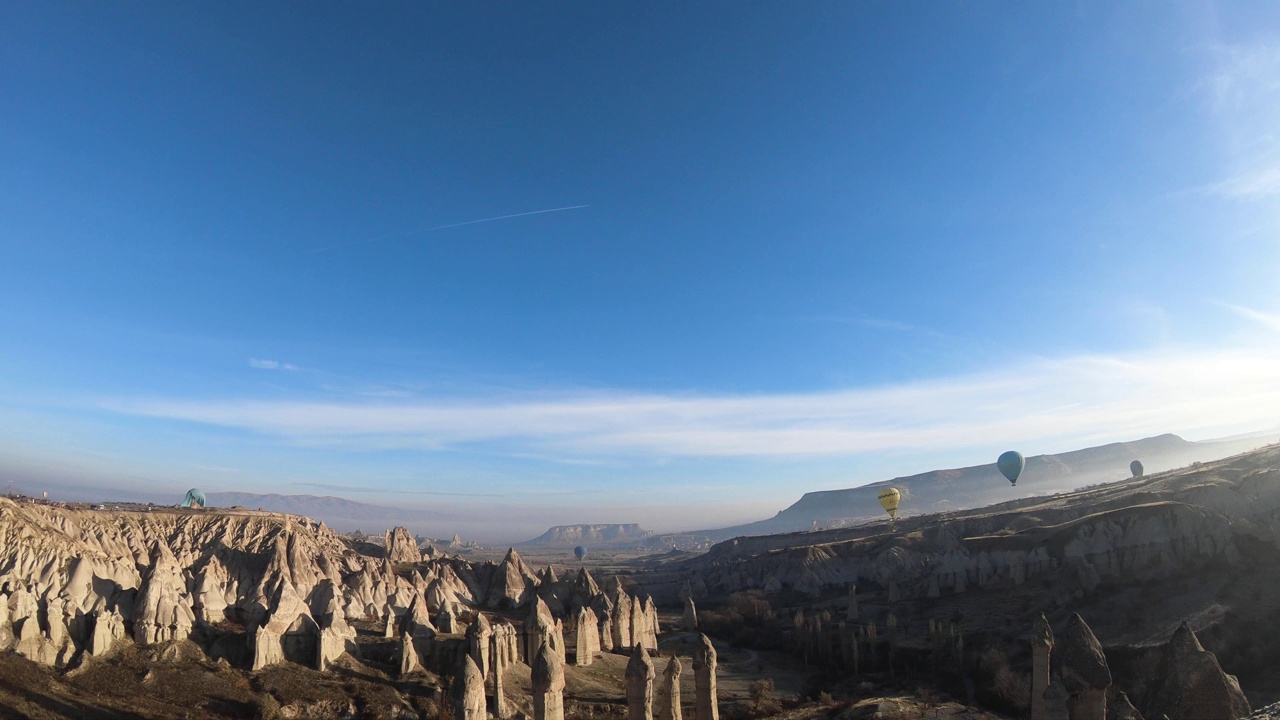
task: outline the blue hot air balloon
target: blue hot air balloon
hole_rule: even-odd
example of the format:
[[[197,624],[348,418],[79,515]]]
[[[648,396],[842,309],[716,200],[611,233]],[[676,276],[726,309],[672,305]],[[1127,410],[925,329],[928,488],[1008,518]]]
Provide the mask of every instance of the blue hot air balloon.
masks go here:
[[[1130,463],[1130,469],[1133,477],[1138,478],[1142,477],[1144,473],[1144,467],[1140,460],[1135,460]]]
[[[182,507],[187,508],[197,507],[202,508],[206,506],[206,498],[202,490],[195,488],[191,488],[187,493],[182,503]]]
[[[579,545],[575,547],[573,551],[575,556],[578,561],[582,561],[588,553],[587,547]]]
[[[1005,452],[999,456],[996,464],[1001,474],[1007,478],[1011,484],[1016,486],[1016,482],[1024,468],[1025,464],[1024,458],[1019,452],[1010,450]]]

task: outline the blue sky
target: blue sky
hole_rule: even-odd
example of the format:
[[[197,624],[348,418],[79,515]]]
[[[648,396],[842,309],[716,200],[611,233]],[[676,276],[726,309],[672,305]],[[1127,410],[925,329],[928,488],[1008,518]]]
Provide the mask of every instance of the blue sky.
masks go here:
[[[1009,446],[1034,454],[1170,431],[1195,439],[1276,427],[1280,400],[1280,137],[1280,9],[1271,3],[879,3],[410,4],[9,4],[0,13],[0,470],[21,481],[179,493],[186,488],[325,494],[471,512],[484,503],[524,507],[527,523],[638,521],[664,530],[766,517],[807,490],[844,487],[936,467],[980,463]]]

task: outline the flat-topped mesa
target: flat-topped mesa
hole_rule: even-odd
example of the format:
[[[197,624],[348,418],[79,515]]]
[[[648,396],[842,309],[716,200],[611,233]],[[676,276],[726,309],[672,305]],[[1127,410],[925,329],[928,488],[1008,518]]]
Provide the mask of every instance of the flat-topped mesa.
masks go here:
[[[663,674],[663,693],[658,715],[658,720],[683,720],[682,715],[680,684],[680,678],[682,671],[682,665],[678,657],[673,655],[670,659]]]
[[[465,655],[462,660],[461,667],[454,680],[452,688],[452,696],[454,704],[454,719],[459,720],[487,720],[485,702],[484,681],[479,669],[470,655]]]
[[[150,565],[143,580],[141,592],[134,606],[134,636],[137,643],[142,646],[174,640],[186,639],[190,634],[195,618],[179,564],[166,544],[158,541],[153,544]]]
[[[695,684],[695,720],[719,720],[716,676],[717,672],[717,653],[710,639],[704,634],[700,634],[698,644],[692,656]]]
[[[1073,614],[1068,622],[1067,628],[1054,644],[1052,658],[1058,676],[1068,694],[1067,707],[1072,720],[1106,720],[1106,691],[1110,687],[1112,679],[1101,644],[1079,614]]]
[[[419,563],[423,560],[421,553],[412,535],[406,528],[396,527],[387,531],[385,535],[385,541],[386,557],[393,563]]]
[[[1050,682],[1050,658],[1054,643],[1053,632],[1047,619],[1042,612],[1035,623],[1032,633],[1032,669],[1031,692],[1031,720],[1046,720],[1046,714],[1044,694]]]
[[[653,720],[652,712],[654,669],[648,653],[643,644],[637,643],[633,648],[625,673],[626,696],[628,708],[627,720]]]
[[[1145,706],[1150,717],[1193,718],[1208,720],[1231,720],[1248,716],[1251,710],[1236,678],[1223,672],[1215,654],[1203,647],[1189,624],[1184,621],[1175,631],[1162,653],[1159,668],[1155,677],[1159,678],[1147,695]]]
[[[510,548],[502,561],[495,569],[489,584],[486,600],[486,606],[493,609],[522,607],[529,601],[537,582],[536,576],[520,557],[514,548]]]
[[[564,720],[564,712],[563,693],[565,681],[563,664],[558,654],[547,644],[543,644],[535,654],[531,672],[531,686],[533,694],[534,720]]]

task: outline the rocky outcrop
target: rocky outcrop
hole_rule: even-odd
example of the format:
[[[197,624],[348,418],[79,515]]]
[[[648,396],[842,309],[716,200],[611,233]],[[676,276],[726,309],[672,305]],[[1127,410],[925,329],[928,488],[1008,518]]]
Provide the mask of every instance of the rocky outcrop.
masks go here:
[[[1072,614],[1066,629],[1054,644],[1052,659],[1057,675],[1068,695],[1067,706],[1071,720],[1106,720],[1106,694],[1112,679],[1101,644],[1079,614]]]
[[[490,701],[490,708],[494,716],[500,720],[507,717],[504,687],[504,675],[510,661],[509,652],[503,645],[501,628],[508,626],[499,626],[497,631],[491,633],[489,656],[492,662],[487,671],[491,696]]]
[[[252,670],[257,670],[289,659],[308,664],[318,655],[319,628],[307,607],[290,583],[280,583],[273,598],[267,619],[252,635]]]
[[[469,654],[463,657],[461,669],[455,676],[452,688],[452,697],[454,705],[454,719],[459,720],[487,720],[484,686],[483,678],[478,667]]]
[[[530,601],[537,583],[537,577],[512,547],[494,571],[489,584],[485,601],[487,607],[496,609],[503,608],[521,608]]]
[[[589,607],[584,607],[578,611],[575,621],[575,656],[574,665],[579,666],[587,666],[591,664],[595,654],[600,651],[599,635],[597,619],[593,610]]]
[[[385,533],[385,542],[386,556],[392,563],[419,563],[423,560],[421,553],[412,535],[405,527],[396,527]]]
[[[533,694],[534,716],[535,720],[564,720],[564,710],[563,693],[565,682],[563,663],[558,654],[547,644],[543,644],[535,654],[531,671],[531,687]]]
[[[632,637],[633,601],[619,582],[615,597],[613,601],[614,605],[611,620],[612,640],[613,648],[617,650],[629,650],[632,646]]]
[[[684,610],[682,620],[683,629],[692,632],[698,630],[698,623],[696,605],[694,599],[690,596],[686,595],[684,599]]]
[[[693,665],[695,684],[695,720],[719,720],[717,681],[717,652],[706,634],[700,634],[698,644],[693,653]]]
[[[412,635],[408,632],[404,632],[400,638],[400,669],[399,671],[401,678],[421,668],[420,659]]]
[[[1046,715],[1044,695],[1050,681],[1050,658],[1054,643],[1052,630],[1045,616],[1041,614],[1035,624],[1032,634],[1032,669],[1031,692],[1031,720],[1045,720]]]
[[[173,554],[164,543],[157,541],[152,547],[150,567],[142,583],[142,590],[135,605],[134,630],[135,641],[140,645],[187,639],[195,622],[195,617],[182,575],[182,570]]]
[[[491,625],[483,613],[477,613],[475,622],[468,626],[465,634],[469,654],[476,663],[481,672],[482,677],[488,677],[490,666],[490,649],[492,633]]]
[[[1118,692],[1115,697],[1108,705],[1108,709],[1107,720],[1144,720],[1143,717],[1133,705],[1125,692]]]
[[[636,643],[625,671],[625,688],[628,711],[627,716],[628,720],[653,720],[652,708],[653,696],[653,682],[655,674],[652,662],[643,644]]]
[[[1214,653],[1204,649],[1189,625],[1184,621],[1174,633],[1163,651],[1156,676],[1159,680],[1150,692],[1144,705],[1150,717],[1193,718],[1205,720],[1232,720],[1250,715],[1250,706],[1236,679],[1222,670]]]
[[[682,720],[682,712],[680,688],[680,678],[682,670],[682,666],[678,657],[673,655],[669,660],[663,675],[661,702],[658,715],[658,720]]]

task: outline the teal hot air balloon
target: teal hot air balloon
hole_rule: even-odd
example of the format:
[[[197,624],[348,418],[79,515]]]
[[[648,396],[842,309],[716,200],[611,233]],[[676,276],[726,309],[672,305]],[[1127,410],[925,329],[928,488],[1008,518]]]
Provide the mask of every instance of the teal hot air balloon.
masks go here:
[[[1139,460],[1135,460],[1130,463],[1130,469],[1133,477],[1138,478],[1142,477],[1144,473],[1144,466]]]
[[[582,561],[588,553],[587,547],[579,545],[575,547],[573,551],[575,556],[578,561]]]
[[[1010,450],[1005,452],[999,456],[996,463],[997,467],[1001,473],[1009,480],[1012,485],[1016,486],[1017,480],[1024,468],[1025,464],[1024,458],[1019,452]]]
[[[187,493],[182,503],[182,507],[187,508],[197,507],[202,508],[206,506],[206,498],[202,490],[195,488],[191,488]]]

